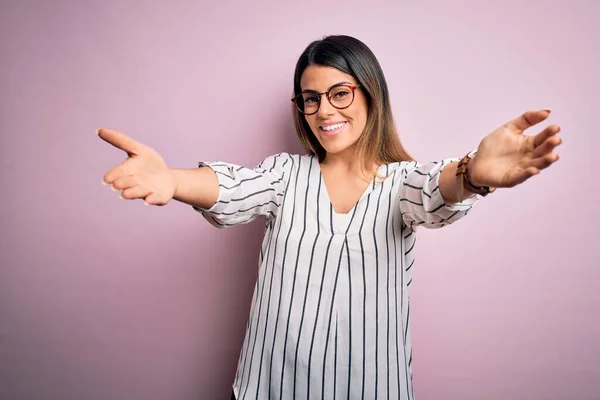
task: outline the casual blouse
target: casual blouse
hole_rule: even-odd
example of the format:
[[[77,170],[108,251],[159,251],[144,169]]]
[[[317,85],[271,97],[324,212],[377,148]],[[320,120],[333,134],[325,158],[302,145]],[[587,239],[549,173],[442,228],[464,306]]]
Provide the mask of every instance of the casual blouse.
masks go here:
[[[416,162],[397,162],[379,166],[377,177],[347,214],[334,212],[316,156],[281,153],[267,158],[253,169],[223,162],[199,163],[213,169],[218,177],[220,190],[217,202],[209,209],[195,208],[213,225],[220,228],[248,222],[265,216],[266,226],[259,257],[259,269],[244,340],[232,389],[237,399],[414,399],[411,368],[412,356],[409,295],[417,227],[440,228],[465,216],[476,201],[476,196],[455,204],[445,204],[439,190],[440,172],[452,159],[422,165]]]

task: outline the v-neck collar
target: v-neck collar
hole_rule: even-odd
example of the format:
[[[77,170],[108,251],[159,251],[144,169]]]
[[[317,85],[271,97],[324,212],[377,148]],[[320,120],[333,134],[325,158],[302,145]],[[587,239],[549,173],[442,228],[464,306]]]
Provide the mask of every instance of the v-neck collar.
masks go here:
[[[340,218],[345,218],[350,216],[355,210],[362,200],[368,196],[374,189],[376,185],[376,177],[368,184],[362,194],[357,200],[351,209],[346,213],[337,212],[334,207],[330,197],[329,193],[321,168],[321,166],[317,157],[313,155],[313,162],[316,162],[316,167],[318,170],[319,176],[323,186],[324,194],[329,205],[335,217]],[[377,169],[377,173],[380,174],[382,170],[385,166],[385,164],[381,164]]]

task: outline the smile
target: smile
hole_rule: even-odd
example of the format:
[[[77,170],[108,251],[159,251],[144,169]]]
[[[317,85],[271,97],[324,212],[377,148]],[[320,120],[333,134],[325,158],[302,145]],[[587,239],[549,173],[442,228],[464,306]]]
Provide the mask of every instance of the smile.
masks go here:
[[[339,122],[341,123],[337,123],[325,126],[320,126],[319,128],[324,134],[328,136],[333,135],[338,133],[343,129],[346,124],[346,122]]]

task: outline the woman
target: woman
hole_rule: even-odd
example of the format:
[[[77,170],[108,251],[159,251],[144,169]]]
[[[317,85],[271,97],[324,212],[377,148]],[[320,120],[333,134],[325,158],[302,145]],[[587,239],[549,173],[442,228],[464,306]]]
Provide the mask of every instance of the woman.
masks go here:
[[[412,399],[409,290],[417,225],[437,229],[465,216],[480,195],[485,196],[497,187],[511,187],[521,183],[559,159],[553,150],[561,142],[556,125],[551,125],[534,136],[525,136],[522,131],[548,118],[549,110],[527,112],[484,137],[477,150],[460,159],[443,160],[422,165],[412,160],[400,142],[392,118],[387,85],[378,61],[366,45],[351,36],[331,36],[310,44],[300,57],[295,70],[293,106],[297,133],[309,155],[276,154],[252,169],[226,163],[200,163],[200,169],[169,169],[157,152],[118,132],[101,128],[99,137],[128,153],[129,159],[106,174],[103,181],[122,193],[124,199],[144,199],[147,204],[163,205],[174,199],[194,206],[213,226],[224,227],[248,222],[259,216],[266,217],[266,229],[259,259],[260,269],[233,388],[235,399],[280,398],[389,398]]]

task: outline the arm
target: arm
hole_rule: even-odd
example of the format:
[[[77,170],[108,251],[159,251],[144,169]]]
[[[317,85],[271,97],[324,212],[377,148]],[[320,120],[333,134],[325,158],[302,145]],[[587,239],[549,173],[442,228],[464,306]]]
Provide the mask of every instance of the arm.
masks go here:
[[[182,171],[174,172],[179,175],[183,186],[176,191],[178,198],[193,206],[195,210],[201,213],[213,226],[224,227],[249,222],[259,216],[263,216],[268,219],[276,217],[283,200],[287,185],[294,163],[293,157],[285,152],[268,157],[257,166],[253,168],[248,168],[229,163],[220,162],[200,163],[200,169],[196,172]],[[199,177],[203,175],[202,182],[188,179],[189,176]]]
[[[458,163],[456,159],[447,159],[442,161],[423,164],[413,162],[405,164],[402,173],[402,183],[399,189],[399,206],[404,223],[412,229],[418,226],[422,226],[426,228],[439,228],[452,223],[465,216],[478,199],[470,193],[465,194],[463,202],[456,202],[457,188],[455,173]]]
[[[560,158],[553,150],[563,141],[557,135],[561,128],[556,125],[550,125],[535,135],[524,135],[525,130],[547,119],[550,114],[549,110],[527,112],[496,129],[482,140],[475,155],[470,162],[467,173],[468,179],[475,187],[513,187],[525,181],[551,165]],[[458,199],[459,185],[456,176],[457,160],[445,160],[440,163],[432,163],[421,166],[415,163],[407,165],[404,170],[404,182],[400,192],[400,206],[404,221],[408,226],[421,225],[428,227],[441,227],[458,219],[466,214],[477,198],[472,193],[465,191],[462,199]]]
[[[182,202],[197,208],[210,209],[216,202],[219,195],[219,182],[216,174],[213,169],[206,167],[192,169],[169,169],[174,176],[176,183],[176,190],[173,198],[178,201]]]
[[[128,157],[124,162],[108,171],[103,178],[103,183],[109,185],[116,191],[121,191],[122,199],[143,199],[149,205],[166,205],[172,198],[190,205],[205,216],[209,222],[216,226],[221,227],[249,222],[258,216],[275,217],[282,202],[288,179],[293,167],[293,157],[286,153],[281,153],[267,158],[255,168],[247,168],[223,162],[201,163],[197,169],[170,169],[163,159],[155,150],[132,139],[120,132],[108,129],[99,129],[98,134],[102,139],[127,153]]]
[[[460,203],[466,199],[474,196],[474,194],[463,188],[463,196],[460,200],[458,197],[460,189],[456,175],[458,162],[454,161],[444,167],[441,173],[439,181],[439,188],[443,199],[446,204],[453,203]]]

